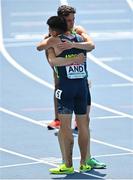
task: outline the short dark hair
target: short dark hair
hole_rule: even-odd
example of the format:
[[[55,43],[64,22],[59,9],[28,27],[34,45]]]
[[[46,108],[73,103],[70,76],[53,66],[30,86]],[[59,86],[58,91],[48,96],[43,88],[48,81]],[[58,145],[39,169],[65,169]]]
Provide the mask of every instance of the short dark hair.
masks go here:
[[[66,5],[64,5],[60,6],[57,10],[57,15],[60,16],[65,16],[65,17],[72,13],[75,14],[76,13],[76,9],[70,6]]]
[[[67,28],[67,24],[66,20],[62,17],[57,16],[54,16],[50,17],[47,21],[47,23],[51,29],[60,33],[65,33],[68,29]]]

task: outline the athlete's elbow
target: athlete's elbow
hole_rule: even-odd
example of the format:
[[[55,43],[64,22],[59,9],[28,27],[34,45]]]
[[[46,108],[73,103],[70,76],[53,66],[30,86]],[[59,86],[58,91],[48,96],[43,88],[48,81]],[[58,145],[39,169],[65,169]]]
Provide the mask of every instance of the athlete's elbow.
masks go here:
[[[88,46],[88,51],[91,51],[95,49],[95,45],[92,43],[91,42]]]
[[[38,44],[36,48],[38,51],[42,51],[44,49],[39,45]]]
[[[91,46],[92,50],[95,49],[95,44],[94,46],[93,42]]]
[[[49,64],[53,67],[57,65],[55,59],[56,58],[50,58],[49,60]]]

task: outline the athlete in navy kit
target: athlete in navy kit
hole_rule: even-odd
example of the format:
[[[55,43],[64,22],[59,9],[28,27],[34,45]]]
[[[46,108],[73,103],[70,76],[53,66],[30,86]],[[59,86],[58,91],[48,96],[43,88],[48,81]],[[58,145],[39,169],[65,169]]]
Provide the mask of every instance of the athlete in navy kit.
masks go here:
[[[92,167],[86,164],[86,160],[88,140],[88,130],[87,107],[87,88],[86,79],[87,75],[86,66],[86,62],[85,62],[81,64],[72,64],[72,63],[68,66],[58,67],[57,65],[56,69],[58,74],[59,82],[59,89],[56,90],[55,95],[58,100],[58,111],[61,122],[59,133],[63,143],[64,149],[65,159],[65,163],[60,166],[59,168],[55,169],[50,169],[50,172],[55,174],[66,173],[72,173],[74,172],[72,160],[73,140],[71,125],[72,113],[75,112],[79,132],[78,135],[78,139],[80,150],[81,156],[80,167],[80,171],[89,171]],[[44,40],[38,47],[41,49],[47,49],[51,47],[55,49],[56,57],[60,58],[61,57],[70,58],[78,56],[78,54],[82,53],[86,53],[81,47],[78,42],[76,35],[72,35],[69,31],[67,33],[67,26],[66,22],[63,18],[56,16],[50,18],[47,22],[49,26],[49,31],[54,36]],[[72,48],[65,50],[62,52],[57,46],[60,42],[65,40],[72,44]],[[87,42],[81,44],[87,52],[92,49],[92,45]],[[65,27],[66,25],[66,31],[62,32],[58,30]],[[58,32],[55,38],[55,32]]]
[[[55,93],[56,97],[58,100],[58,113],[63,114],[72,114],[74,110],[75,115],[76,114],[86,114],[87,98],[88,96],[86,78],[87,78],[86,61],[82,64],[72,64],[67,66],[57,67],[56,68],[57,75],[59,79],[59,89],[57,89]],[[84,53],[84,56],[86,56],[86,51],[81,49],[72,48],[64,51],[56,57],[63,57],[68,58],[77,56],[80,53]],[[65,41],[65,40],[73,42],[81,42],[82,38],[78,35],[70,35],[69,37],[64,35],[60,35],[59,38],[62,40],[60,41]],[[78,39],[80,38],[81,40]],[[79,89],[80,86],[80,91]]]

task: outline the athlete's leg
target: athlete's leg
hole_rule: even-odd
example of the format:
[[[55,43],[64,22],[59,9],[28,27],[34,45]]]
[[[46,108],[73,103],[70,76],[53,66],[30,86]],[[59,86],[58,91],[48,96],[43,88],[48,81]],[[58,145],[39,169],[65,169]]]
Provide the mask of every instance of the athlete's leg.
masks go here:
[[[87,94],[87,114],[88,128],[88,145],[86,159],[89,159],[91,157],[90,146],[90,126],[89,128],[90,122],[90,115],[91,101],[90,87],[91,87],[90,83],[91,82],[86,79]]]
[[[86,159],[90,158],[91,157],[90,146],[90,126],[89,128],[90,122],[90,118],[89,113],[90,115],[90,110],[91,106],[89,104],[87,107],[87,114],[88,128],[88,141],[87,152]]]
[[[58,103],[58,116],[61,122],[59,133],[58,137],[59,137],[60,148],[61,150],[63,159],[65,159],[65,163],[67,167],[71,167],[72,165],[72,157],[73,143],[73,138],[71,126],[72,115],[74,107],[73,100],[75,92],[74,88],[71,88],[73,84],[71,81],[64,81],[66,82],[62,81],[59,86],[59,90],[58,88],[55,94],[56,99],[57,97]],[[73,89],[73,91],[71,90]]]
[[[86,161],[87,150],[88,144],[88,123],[87,114],[84,115],[76,115],[77,124],[78,128],[78,140],[81,156],[81,162],[79,163],[83,164],[86,164],[85,160]]]
[[[81,165],[84,164],[85,166],[86,162],[87,151],[88,143],[88,136],[89,138],[88,132],[88,128],[89,124],[87,116],[87,103],[88,93],[86,83],[87,82],[83,79],[80,84],[81,84],[80,86],[80,90],[78,90],[77,94],[74,100],[74,110],[76,117],[77,124],[78,128],[78,140],[81,156]]]
[[[61,124],[59,132],[59,139],[61,140],[60,142],[60,146],[62,150],[62,154],[64,159],[65,159],[65,163],[67,167],[71,167],[72,165],[72,156],[73,146],[74,142],[72,133],[71,124],[72,114],[59,114],[59,117],[61,121]]]
[[[54,120],[49,123],[47,127],[49,128],[47,129],[51,129],[50,130],[55,128],[59,128],[60,126],[60,121],[58,115],[57,104],[57,100],[54,95],[54,111],[55,116]],[[58,88],[59,84],[59,81],[55,72],[53,71],[54,82],[55,86],[54,94],[55,94],[55,92]]]
[[[57,101],[57,99],[54,94],[54,108],[55,115],[55,119],[59,119],[58,114]],[[55,91],[58,89],[59,85],[59,81],[57,77],[57,73],[56,75],[55,71],[53,71],[54,80],[55,88],[54,93],[55,95]]]

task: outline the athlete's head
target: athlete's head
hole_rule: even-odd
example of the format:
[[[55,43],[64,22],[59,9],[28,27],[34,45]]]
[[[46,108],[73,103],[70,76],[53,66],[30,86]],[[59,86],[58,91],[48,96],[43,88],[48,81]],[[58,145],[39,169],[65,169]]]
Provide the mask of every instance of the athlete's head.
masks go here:
[[[49,27],[49,31],[50,35],[55,36],[59,35],[60,34],[65,33],[67,30],[67,25],[66,20],[62,17],[57,16],[54,16],[50,17],[47,21],[47,23]]]
[[[68,30],[71,30],[73,28],[74,24],[75,17],[76,9],[70,6],[66,5],[63,5],[59,7],[57,11],[58,16],[63,17],[65,18],[67,22]]]

